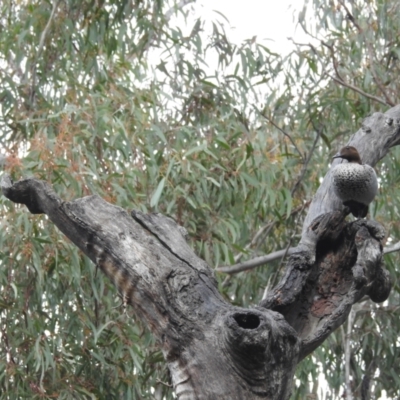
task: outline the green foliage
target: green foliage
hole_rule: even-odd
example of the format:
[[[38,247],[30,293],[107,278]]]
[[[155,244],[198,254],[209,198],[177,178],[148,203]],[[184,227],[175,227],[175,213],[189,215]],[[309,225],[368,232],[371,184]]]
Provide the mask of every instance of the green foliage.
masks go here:
[[[8,155],[5,170],[15,178],[34,175],[51,183],[60,197],[67,200],[95,193],[124,208],[167,213],[188,229],[193,249],[213,267],[232,264],[296,244],[308,203],[327,169],[328,159],[370,112],[383,110],[396,99],[399,45],[397,26],[400,11],[396,1],[356,1],[351,4],[352,21],[341,3],[314,1],[313,7],[300,13],[300,23],[312,35],[309,46],[300,45],[284,59],[253,39],[238,45],[231,42],[224,29],[225,18],[217,13],[214,22],[194,19],[171,1],[59,1],[52,4],[44,1],[28,0],[1,4],[0,27],[0,151]],[[0,197],[0,398],[78,398],[143,399],[164,396],[172,399],[168,372],[151,336],[129,309],[125,310],[110,282],[42,216],[36,216]],[[372,361],[378,364],[372,385],[376,399],[384,390],[392,399],[400,395],[398,356],[398,321],[399,287],[397,281],[390,300],[382,306],[371,306],[356,315],[353,336],[355,393]],[[324,374],[334,397],[343,394],[343,342],[339,331],[298,367],[298,385],[294,398],[303,400],[311,390],[308,384]],[[247,306],[260,300],[265,287],[276,283],[285,265],[280,261],[228,278],[218,274],[222,293],[235,304]],[[394,150],[380,167],[381,192],[372,214],[388,229],[390,240],[400,240],[397,197],[399,150]],[[397,255],[389,255],[386,262],[395,277]]]

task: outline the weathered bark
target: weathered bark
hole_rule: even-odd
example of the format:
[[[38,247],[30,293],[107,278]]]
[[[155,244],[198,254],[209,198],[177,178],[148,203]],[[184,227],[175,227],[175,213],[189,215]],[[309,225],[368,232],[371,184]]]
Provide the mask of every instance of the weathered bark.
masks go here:
[[[158,214],[146,215],[136,212],[129,214],[120,208],[107,203],[95,195],[64,203],[45,182],[33,179],[26,179],[13,184],[8,177],[3,178],[2,187],[4,195],[14,202],[25,204],[32,213],[45,213],[56,226],[82,250],[115,284],[126,300],[146,323],[158,340],[170,369],[175,390],[179,399],[288,399],[294,370],[298,362],[320,345],[327,336],[345,321],[352,305],[365,295],[378,302],[387,299],[391,287],[389,275],[382,265],[382,250],[383,228],[374,221],[362,220],[346,222],[347,212],[330,189],[329,171],[310,207],[300,242],[291,255],[283,279],[257,307],[249,309],[235,307],[226,302],[220,295],[211,269],[195,255],[186,242],[184,229],[168,218]],[[364,162],[373,165],[384,156],[391,147],[400,143],[400,105],[384,114],[377,113],[367,119],[362,129],[348,142],[358,148]]]
[[[304,358],[323,342],[330,334],[346,320],[352,305],[358,301],[365,295],[369,295],[373,301],[384,301],[390,293],[391,283],[388,273],[382,266],[382,250],[381,241],[385,235],[383,228],[375,221],[359,220],[349,223],[345,222],[346,212],[335,211],[317,217],[303,236],[299,245],[291,257],[284,277],[275,289],[261,302],[261,306],[281,313],[298,334],[302,341],[299,359]]]
[[[302,341],[299,360],[305,357],[323,342],[325,338],[346,320],[352,305],[365,295],[369,295],[372,301],[381,302],[387,299],[391,289],[391,281],[388,271],[383,268],[381,240],[385,237],[384,230],[376,222],[364,220],[346,223],[344,219],[348,212],[331,188],[332,184],[331,169],[341,161],[335,159],[316,194],[310,206],[304,222],[301,240],[290,259],[283,278],[261,303],[264,307],[280,312],[296,331]],[[347,144],[356,147],[361,156],[363,163],[374,166],[389,152],[390,148],[400,143],[400,104],[384,113],[376,113],[365,119],[359,131],[355,133]]]
[[[26,179],[13,184],[7,176],[2,182],[3,193],[12,201],[25,204],[32,213],[45,213],[58,228],[84,252],[115,283],[121,294],[143,320],[158,339],[171,372],[176,393],[179,399],[284,399],[288,397],[299,350],[299,343],[296,333],[279,313],[262,308],[246,309],[235,307],[224,301],[218,291],[212,270],[194,254],[182,235],[183,229],[170,219],[159,214],[147,215],[136,212],[129,214],[121,208],[109,204],[96,195],[69,202],[62,202],[46,183],[35,179]]]
[[[356,147],[361,157],[363,163],[373,167],[388,154],[390,148],[400,144],[400,105],[389,109],[385,114],[379,113],[375,113],[364,120],[362,126],[351,138],[347,144]],[[317,192],[309,208],[308,213],[303,225],[303,234],[313,220],[320,215],[336,210],[342,210],[343,206],[341,202],[331,189],[331,174],[329,170]],[[342,161],[336,158],[332,163],[331,169]]]

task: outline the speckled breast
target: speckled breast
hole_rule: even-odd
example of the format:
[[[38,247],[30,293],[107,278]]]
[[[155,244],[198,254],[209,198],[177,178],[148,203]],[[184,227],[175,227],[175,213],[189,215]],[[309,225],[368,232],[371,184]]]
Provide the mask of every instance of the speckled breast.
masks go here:
[[[335,167],[332,172],[333,176],[333,186],[335,194],[344,202],[351,200],[367,205],[372,202],[377,192],[378,188],[377,178],[374,169],[367,165],[363,165],[352,163],[348,163],[344,164],[341,164]]]

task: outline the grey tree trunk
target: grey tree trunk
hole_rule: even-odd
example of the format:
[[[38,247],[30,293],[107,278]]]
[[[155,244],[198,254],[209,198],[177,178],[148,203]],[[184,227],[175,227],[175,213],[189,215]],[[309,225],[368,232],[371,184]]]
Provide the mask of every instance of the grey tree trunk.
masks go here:
[[[2,193],[13,202],[25,204],[32,213],[45,213],[56,226],[86,254],[115,284],[123,296],[158,339],[171,373],[175,391],[179,399],[226,399],[233,400],[271,399],[282,400],[289,399],[295,367],[298,362],[309,354],[346,320],[353,304],[367,294],[376,303],[388,298],[391,286],[390,278],[382,263],[382,250],[383,228],[374,221],[364,220],[346,222],[347,213],[331,190],[331,179],[329,171],[309,208],[300,242],[291,255],[283,278],[258,306],[248,309],[231,306],[219,294],[212,270],[194,254],[185,239],[186,231],[169,218],[158,214],[145,215],[134,211],[130,214],[118,207],[109,204],[97,196],[90,196],[70,202],[63,202],[45,182],[34,179],[27,179],[14,183],[7,176],[2,179]],[[366,119],[363,126],[348,142],[358,148],[364,162],[373,166],[394,146],[400,142],[400,105],[383,114],[377,113]]]

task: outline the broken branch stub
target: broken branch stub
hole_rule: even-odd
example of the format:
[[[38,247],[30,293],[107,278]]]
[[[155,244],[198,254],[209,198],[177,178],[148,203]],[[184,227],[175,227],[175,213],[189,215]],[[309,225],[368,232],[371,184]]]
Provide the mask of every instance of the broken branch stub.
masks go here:
[[[373,301],[383,302],[389,295],[391,287],[390,277],[382,262],[382,247],[381,242],[385,235],[384,230],[377,222],[369,220],[359,220],[349,223],[345,221],[346,211],[323,214],[316,218],[304,234],[301,241],[289,259],[285,274],[277,287],[272,290],[260,304],[263,307],[280,312],[296,331],[302,340],[300,359],[304,358],[316,348],[338,327],[346,320],[352,305],[368,294]]]

